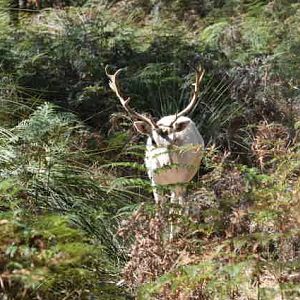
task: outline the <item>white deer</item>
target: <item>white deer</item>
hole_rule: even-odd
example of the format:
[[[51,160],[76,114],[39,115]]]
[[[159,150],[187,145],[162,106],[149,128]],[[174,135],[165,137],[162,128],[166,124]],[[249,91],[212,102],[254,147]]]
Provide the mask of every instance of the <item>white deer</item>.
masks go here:
[[[188,114],[196,105],[199,92],[199,86],[204,74],[204,70],[196,69],[196,78],[193,93],[190,101],[187,107],[180,112],[173,115],[165,116],[156,122],[151,118],[137,112],[129,106],[130,98],[124,99],[121,95],[117,81],[117,77],[123,69],[119,69],[113,74],[109,74],[106,66],[105,71],[110,80],[109,86],[115,93],[119,99],[123,107],[131,116],[135,121],[134,126],[139,132],[148,136],[146,145],[145,162],[146,168],[153,187],[154,198],[157,204],[162,205],[164,202],[163,189],[159,190],[159,186],[166,186],[170,185],[171,195],[171,203],[179,203],[182,207],[184,204],[184,197],[186,190],[186,185],[195,175],[199,169],[204,147],[204,142],[194,122],[189,118],[183,115]]]

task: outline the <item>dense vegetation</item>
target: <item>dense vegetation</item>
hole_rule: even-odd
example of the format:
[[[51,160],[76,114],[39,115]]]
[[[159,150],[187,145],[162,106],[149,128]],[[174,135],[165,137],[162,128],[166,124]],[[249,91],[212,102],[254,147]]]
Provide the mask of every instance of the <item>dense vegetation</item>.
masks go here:
[[[44,1],[22,1],[0,0],[0,247],[0,299],[296,299],[300,299],[299,233],[300,213],[299,150],[300,50],[300,5],[297,0],[188,0]],[[201,88],[199,103],[192,116],[205,140],[206,150],[199,174],[189,186],[188,200],[190,214],[183,217],[175,206],[171,217],[168,210],[155,207],[143,162],[143,138],[133,130],[131,121],[121,108],[114,94],[110,91],[104,69],[107,64],[112,68],[127,67],[121,78],[123,92],[132,97],[132,102],[138,111],[150,113],[157,118],[177,111],[187,103],[194,78],[193,66],[202,65],[206,72]],[[171,218],[177,229],[174,240],[167,238]]]

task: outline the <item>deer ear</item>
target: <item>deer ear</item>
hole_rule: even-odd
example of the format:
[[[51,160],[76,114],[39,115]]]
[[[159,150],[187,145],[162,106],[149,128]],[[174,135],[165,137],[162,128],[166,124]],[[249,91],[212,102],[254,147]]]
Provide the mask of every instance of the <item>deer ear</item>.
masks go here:
[[[141,134],[150,135],[152,130],[151,126],[145,122],[141,121],[136,121],[135,123],[134,121],[134,126],[137,130],[137,131],[141,133]]]
[[[182,131],[189,125],[190,121],[183,121],[185,122],[175,123],[175,130],[176,132],[180,132]]]

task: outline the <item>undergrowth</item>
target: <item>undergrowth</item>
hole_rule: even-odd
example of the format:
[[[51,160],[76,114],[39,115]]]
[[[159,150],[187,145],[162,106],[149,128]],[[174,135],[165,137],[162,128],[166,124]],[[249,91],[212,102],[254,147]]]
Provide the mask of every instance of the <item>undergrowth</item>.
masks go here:
[[[296,0],[257,1],[177,0],[148,1],[138,0],[94,1],[14,1],[0,0],[0,188],[0,294],[3,299],[173,299],[299,299],[299,150],[299,35],[300,7]],[[191,115],[207,144],[199,174],[188,187],[187,214],[180,213],[180,208],[167,203],[164,208],[154,206],[143,162],[143,139],[133,130],[130,118],[122,113],[119,104],[109,89],[104,69],[108,63],[112,69],[128,67],[120,77],[122,93],[132,98],[131,103],[138,111],[153,115],[155,119],[181,110],[189,100],[194,76],[193,67],[200,65],[206,70],[197,107]],[[174,240],[168,239],[171,222],[176,227]]]
[[[137,299],[276,299],[297,299],[299,295],[299,253],[298,249],[299,243],[299,205],[298,152],[297,142],[289,153],[278,153],[264,174],[257,168],[250,168],[244,165],[233,164],[226,159],[219,162],[212,172],[205,175],[196,185],[188,200],[189,214],[185,216],[167,213],[159,218],[142,205],[127,222],[121,233],[128,231],[135,236],[135,242],[131,248],[130,259],[124,270],[124,278],[127,284],[137,292]],[[175,238],[170,241],[166,235],[171,217],[177,229]],[[217,161],[217,157],[211,156],[210,161]],[[270,126],[268,130],[278,130],[274,127]],[[269,149],[270,154],[274,149]]]

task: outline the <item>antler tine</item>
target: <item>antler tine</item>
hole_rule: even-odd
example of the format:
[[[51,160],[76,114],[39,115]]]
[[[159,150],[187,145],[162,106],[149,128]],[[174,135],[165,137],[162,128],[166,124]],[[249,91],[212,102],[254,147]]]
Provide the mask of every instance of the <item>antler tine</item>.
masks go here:
[[[138,113],[133,109],[129,106],[130,97],[127,97],[127,99],[125,99],[121,96],[118,85],[117,78],[120,72],[124,70],[123,68],[119,69],[113,74],[109,74],[108,71],[108,64],[105,68],[105,72],[107,76],[108,76],[110,80],[109,85],[112,90],[113,90],[119,99],[123,107],[131,116],[143,121],[147,123],[153,128],[157,128],[157,126],[155,122],[150,118]]]
[[[205,72],[205,70],[200,67],[199,69],[196,69],[196,79],[194,84],[194,89],[192,97],[187,107],[177,114],[177,118],[186,114],[190,112],[196,104],[197,103],[197,99],[199,92],[200,88],[199,87]]]
[[[175,122],[177,121],[178,117],[178,113],[176,112],[174,116],[174,120],[171,122],[169,126],[172,127]]]

